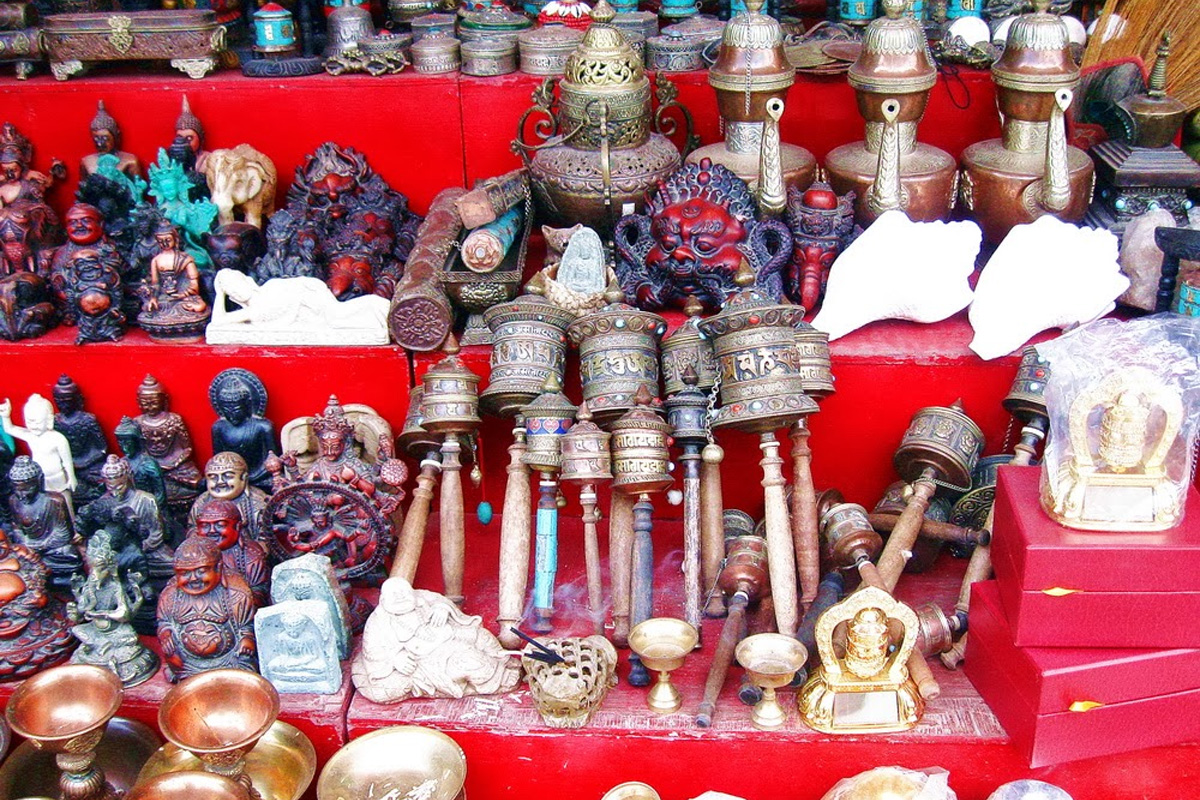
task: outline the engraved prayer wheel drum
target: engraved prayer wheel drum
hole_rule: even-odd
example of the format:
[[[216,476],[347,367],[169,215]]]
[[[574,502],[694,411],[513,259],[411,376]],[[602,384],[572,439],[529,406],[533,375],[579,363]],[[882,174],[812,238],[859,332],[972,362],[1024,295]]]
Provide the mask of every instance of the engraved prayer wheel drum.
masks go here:
[[[872,561],[882,549],[882,539],[870,523],[866,509],[859,504],[842,502],[827,508],[820,514],[819,527],[822,533],[822,561],[829,565],[845,568],[853,565],[860,556]]]
[[[674,482],[669,471],[670,426],[660,418],[650,405],[650,394],[643,388],[637,405],[612,424],[613,480],[612,487],[614,491],[634,495],[657,492],[668,488]]]
[[[566,353],[566,329],[575,317],[539,295],[525,294],[511,301],[495,305],[484,312],[484,319],[493,334],[489,384],[479,397],[485,412],[504,417],[513,416],[539,395],[547,379],[553,375],[562,383]]]
[[[423,393],[421,411],[423,427],[432,434],[459,433],[468,433],[476,429],[480,423],[478,412],[478,385],[481,379],[460,361],[457,341],[451,335],[443,349],[447,356],[431,368],[423,377]]]
[[[1050,368],[1048,360],[1040,356],[1035,347],[1030,346],[1023,349],[1020,362],[1010,390],[1002,402],[1005,409],[1014,417],[1023,422],[1027,422],[1036,417],[1044,418],[1048,416],[1044,394],[1047,383],[1050,377]]]
[[[719,370],[721,407],[712,420],[712,428],[726,427],[757,433],[775,430],[817,410],[817,404],[804,393],[804,381],[794,326],[803,319],[804,309],[800,306],[776,303],[752,285],[753,278],[748,269],[742,269],[736,279],[743,288],[731,296],[720,313],[699,323],[701,333],[712,340]]]
[[[718,578],[718,588],[730,597],[745,584],[749,584],[755,596],[764,595],[769,584],[769,575],[767,567],[767,546],[765,538],[755,535],[740,535],[726,541],[726,559]]]
[[[699,333],[699,316],[690,316],[687,320],[663,340],[661,346],[661,366],[665,394],[669,397],[684,390],[687,385],[682,377],[689,367],[696,373],[696,387],[705,393],[715,385],[717,366],[711,342]],[[697,313],[701,307],[696,303]]]
[[[998,454],[979,459],[972,473],[972,488],[956,500],[948,515],[948,521],[959,526],[976,529],[983,529],[994,498],[999,468],[1010,463],[1012,458],[1012,454]]]
[[[658,345],[666,329],[666,321],[659,315],[636,309],[624,303],[614,303],[572,322],[566,331],[570,341],[580,351],[580,370],[583,398],[600,426],[605,425],[633,408],[639,388],[645,387],[652,397],[658,395],[659,379]]]
[[[412,457],[418,459],[424,458],[427,454],[440,448],[440,439],[428,431],[423,425],[422,405],[423,401],[424,386],[413,386],[410,392],[410,399],[407,413],[400,432],[397,437],[397,443],[400,449]]]
[[[593,422],[591,413],[585,404],[580,407],[576,422],[560,439],[561,455],[560,479],[564,481],[576,481],[585,483],[611,479],[611,456],[609,448],[610,434],[600,428]]]
[[[833,378],[828,334],[818,330],[808,323],[801,321],[795,326],[795,339],[803,382],[803,391],[812,398],[822,399],[831,395],[836,391]]]
[[[938,480],[962,489],[971,486],[971,474],[982,450],[984,442],[983,434],[979,427],[957,407],[926,407],[915,413],[894,456],[893,462],[896,471],[904,481],[911,483],[920,477],[924,469],[931,467],[936,471]]]
[[[759,12],[762,0],[749,0],[746,12],[735,16],[725,25],[717,59],[708,72],[708,84],[716,91],[719,114],[728,122],[763,122],[766,118],[766,102],[773,98],[784,100],[795,81],[795,69],[788,60],[784,51],[782,29],[775,19]]]
[[[562,462],[560,447],[561,438],[572,427],[577,409],[561,391],[561,386],[556,376],[550,376],[539,396],[521,410],[525,420],[527,450],[521,458],[522,463],[542,472],[558,472]]]
[[[685,386],[683,390],[668,397],[664,404],[667,410],[667,420],[673,432],[673,437],[682,444],[690,443],[702,446],[707,440],[708,395],[693,384]]]

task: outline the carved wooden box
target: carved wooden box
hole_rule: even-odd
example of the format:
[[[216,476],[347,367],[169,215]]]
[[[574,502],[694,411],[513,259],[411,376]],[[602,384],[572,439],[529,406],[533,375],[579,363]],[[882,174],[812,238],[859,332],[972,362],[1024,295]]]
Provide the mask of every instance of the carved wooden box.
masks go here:
[[[61,81],[80,73],[96,62],[126,60],[168,60],[173,67],[196,79],[203,77],[216,66],[218,53],[225,49],[225,28],[218,24],[214,11],[189,9],[187,10],[61,14],[47,17],[43,32],[44,47],[54,76]]]

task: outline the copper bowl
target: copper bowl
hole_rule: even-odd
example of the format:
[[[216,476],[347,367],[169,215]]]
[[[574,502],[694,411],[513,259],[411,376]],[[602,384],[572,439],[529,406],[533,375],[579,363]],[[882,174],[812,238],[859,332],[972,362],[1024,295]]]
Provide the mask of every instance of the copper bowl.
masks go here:
[[[115,673],[99,667],[84,665],[63,665],[44,671],[25,680],[14,692],[9,700],[6,712],[7,721],[14,732],[36,743],[39,749],[57,753],[67,752],[69,747],[78,752],[78,740],[98,734],[115,714],[122,702],[123,688]]]
[[[249,800],[249,794],[241,785],[230,779],[216,774],[199,771],[181,771],[157,776],[138,785],[125,796],[124,800]]]
[[[317,783],[317,800],[363,800],[392,797],[419,797],[423,800],[452,800],[461,797],[466,777],[466,758],[461,748],[452,738],[436,730],[419,726],[393,726],[369,733],[352,741],[333,755],[322,771]]]
[[[160,730],[168,741],[204,760],[204,756],[250,749],[271,727],[276,720],[280,707],[279,695],[273,686],[258,674],[244,670],[223,669],[205,672],[187,678],[168,691],[159,709],[158,718]]]

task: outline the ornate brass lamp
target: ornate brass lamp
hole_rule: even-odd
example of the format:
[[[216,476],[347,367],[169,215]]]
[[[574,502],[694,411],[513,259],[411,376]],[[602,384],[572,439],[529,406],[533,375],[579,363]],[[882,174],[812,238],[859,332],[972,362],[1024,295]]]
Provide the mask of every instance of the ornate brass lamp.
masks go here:
[[[554,587],[557,568],[558,534],[558,482],[556,478],[562,463],[560,443],[562,437],[572,425],[577,409],[561,391],[561,385],[557,376],[551,374],[546,380],[540,395],[521,411],[525,419],[527,449],[522,458],[522,463],[537,470],[540,474],[536,529],[534,604],[534,630],[542,634],[552,630],[551,619],[554,612]]]
[[[659,673],[659,679],[648,695],[647,701],[650,708],[657,713],[673,713],[681,709],[682,701],[679,691],[670,681],[670,673],[682,666],[686,657],[698,643],[698,632],[682,620],[662,617],[644,620],[631,631],[629,637],[630,646],[646,667]]]
[[[907,0],[882,0],[886,15],[871,22],[866,29],[861,53],[848,72],[848,79],[856,94],[859,110],[866,122],[866,140],[840,146],[829,153],[824,164],[830,183],[839,195],[852,190],[856,193],[855,214],[857,224],[865,226],[887,210],[901,209],[914,221],[930,221],[946,218],[954,204],[957,186],[957,163],[946,151],[917,141],[916,133],[938,73],[930,58],[924,30],[918,20],[904,13]]]
[[[524,611],[531,538],[530,521],[532,517],[529,469],[524,460],[526,449],[526,429],[522,409],[536,398],[549,377],[555,376],[561,383],[566,355],[566,329],[574,316],[536,294],[525,294],[512,301],[494,306],[484,313],[484,318],[494,336],[489,385],[479,396],[484,412],[514,417],[513,442],[508,449],[510,459],[501,522],[498,621],[500,641],[511,650],[520,647],[522,642],[510,629],[520,621]]]
[[[415,576],[427,528],[434,487],[441,469],[440,440],[423,427],[421,410],[424,390],[422,386],[414,386],[410,391],[409,404],[401,432],[396,439],[399,447],[411,457],[419,461],[419,469],[411,503],[400,532],[398,548],[388,577],[402,577],[411,584]]]
[[[916,725],[924,711],[924,702],[905,665],[916,646],[918,622],[916,613],[880,589],[867,586],[825,612],[816,624],[816,639],[821,662],[798,696],[799,711],[807,726],[826,733],[876,733],[908,730]],[[843,655],[839,655],[834,644],[834,635],[839,626],[844,626],[846,641]],[[893,624],[903,627],[903,638],[899,646],[892,650],[889,629]]]
[[[689,163],[699,163],[703,157],[727,167],[753,188],[758,183],[764,155],[773,156],[783,184],[778,189],[794,188],[801,192],[813,182],[817,164],[811,153],[802,147],[777,142],[777,120],[772,122],[767,105],[778,105],[782,114],[782,104],[795,80],[795,70],[786,57],[780,24],[773,18],[761,12],[762,0],[751,0],[746,5],[746,12],[735,15],[724,27],[716,61],[708,72],[708,84],[715,90],[725,138],[723,142],[698,148],[686,157]],[[764,131],[774,125],[776,141],[764,147]]]
[[[714,414],[711,425],[715,429],[726,427],[760,434],[765,508],[765,529],[769,555],[769,565],[778,631],[794,635],[799,620],[796,586],[795,558],[789,527],[776,431],[817,409],[816,403],[806,395],[793,326],[803,318],[803,307],[776,303],[754,288],[754,274],[745,260],[736,279],[740,290],[731,296],[720,313],[700,323],[701,333],[711,338],[719,365],[721,408]]]
[[[465,520],[462,489],[460,456],[463,441],[476,431],[479,425],[477,388],[481,378],[461,363],[457,339],[451,333],[443,345],[444,358],[424,375],[421,411],[424,427],[429,433],[441,436],[442,480],[439,508],[440,538],[445,595],[460,606],[463,601],[463,569],[465,553]]]
[[[460,746],[450,737],[434,729],[413,725],[387,727],[356,738],[336,752],[322,770],[316,789],[317,800],[361,800],[390,797],[430,800],[455,800],[464,796],[462,791],[467,775],[467,760]]]
[[[629,551],[629,567],[630,579],[627,624],[637,625],[653,615],[653,578],[654,564],[652,534],[653,528],[651,494],[665,490],[672,482],[668,449],[670,428],[653,406],[653,396],[644,385],[637,390],[637,405],[612,424],[613,492],[637,499],[632,508],[632,528],[633,540],[631,549],[610,542],[610,555],[615,571],[616,561]],[[646,685],[649,679],[643,668],[631,658],[632,669],[629,680],[632,685]],[[618,609],[616,599],[618,587],[614,577],[614,622],[620,626],[623,609]]]
[[[1064,117],[1080,75],[1071,53],[1069,35],[1063,20],[1047,11],[1050,0],[1036,0],[1036,12],[1017,17],[1010,27],[1003,55],[991,68],[997,91],[997,103],[1003,124],[1003,137],[973,144],[963,151],[961,197],[991,243],[999,243],[1014,225],[1031,222],[1046,213],[1068,222],[1080,222],[1088,208],[1094,176],[1092,160],[1082,151],[1067,144]]]
[[[598,520],[596,482],[612,479],[609,445],[610,435],[592,422],[592,416],[586,402],[580,404],[575,422],[560,440],[562,459],[559,478],[563,481],[576,481],[580,483],[580,499],[583,510],[582,522],[584,526],[585,562],[588,591],[589,611],[597,634],[603,634],[604,625],[600,558],[597,525]]]
[[[775,730],[781,728],[786,721],[786,715],[776,698],[776,689],[789,685],[797,672],[807,661],[808,654],[804,645],[792,637],[776,633],[763,633],[750,636],[743,640],[736,649],[737,660],[746,670],[751,682],[763,692],[752,713],[752,725],[761,730]]]

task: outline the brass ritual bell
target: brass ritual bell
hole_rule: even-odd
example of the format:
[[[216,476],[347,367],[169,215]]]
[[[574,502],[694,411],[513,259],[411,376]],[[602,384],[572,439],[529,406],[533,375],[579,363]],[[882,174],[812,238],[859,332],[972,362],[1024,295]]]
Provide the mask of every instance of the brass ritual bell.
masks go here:
[[[642,212],[645,192],[679,168],[680,150],[661,132],[675,127],[663,114],[668,107],[679,108],[684,114],[689,142],[691,138],[691,116],[674,101],[675,89],[660,76],[658,80],[659,110],[652,114],[651,87],[640,58],[635,54],[621,30],[610,24],[616,12],[603,0],[592,11],[593,21],[582,42],[568,58],[565,73],[559,83],[559,98],[555,101],[554,78],[548,78],[533,94],[534,105],[520,117],[513,148],[526,163],[541,216],[553,225],[565,226],[581,223],[607,236],[626,209]],[[540,144],[525,144],[526,122],[535,114],[551,118],[533,127]]]
[[[785,55],[781,26],[775,19],[761,12],[763,0],[749,0],[744,13],[737,14],[725,24],[716,61],[708,72],[708,84],[715,90],[725,138],[723,142],[704,146],[687,155],[687,162],[697,164],[705,157],[728,168],[752,188],[760,181],[760,161],[764,152],[764,132],[769,123],[768,104],[773,100],[782,104],[795,80],[795,70]],[[792,144],[778,143],[776,157],[780,160],[784,186],[802,191],[814,181],[817,162],[808,150]]]
[[[1067,145],[1065,119],[1080,73],[1071,55],[1069,34],[1061,18],[1048,12],[1049,0],[1036,0],[1037,11],[1017,17],[1010,27],[1003,56],[991,67],[1002,124],[1002,138],[976,143],[963,150],[961,200],[979,224],[988,242],[999,243],[1014,225],[1032,222],[1047,213],[1067,222],[1080,222],[1088,209],[1095,172],[1091,159],[1080,149]]]
[[[840,146],[829,153],[824,164],[829,182],[839,196],[853,190],[856,194],[855,211],[856,223],[865,227],[885,211],[900,209],[915,221],[932,221],[946,218],[954,204],[957,191],[957,163],[946,151],[917,141],[917,128],[926,108],[930,91],[937,80],[937,71],[929,56],[924,27],[914,18],[904,13],[907,0],[882,0],[886,16],[874,20],[866,27],[861,53],[848,72],[848,82],[855,89],[859,110],[866,122],[866,140]]]

